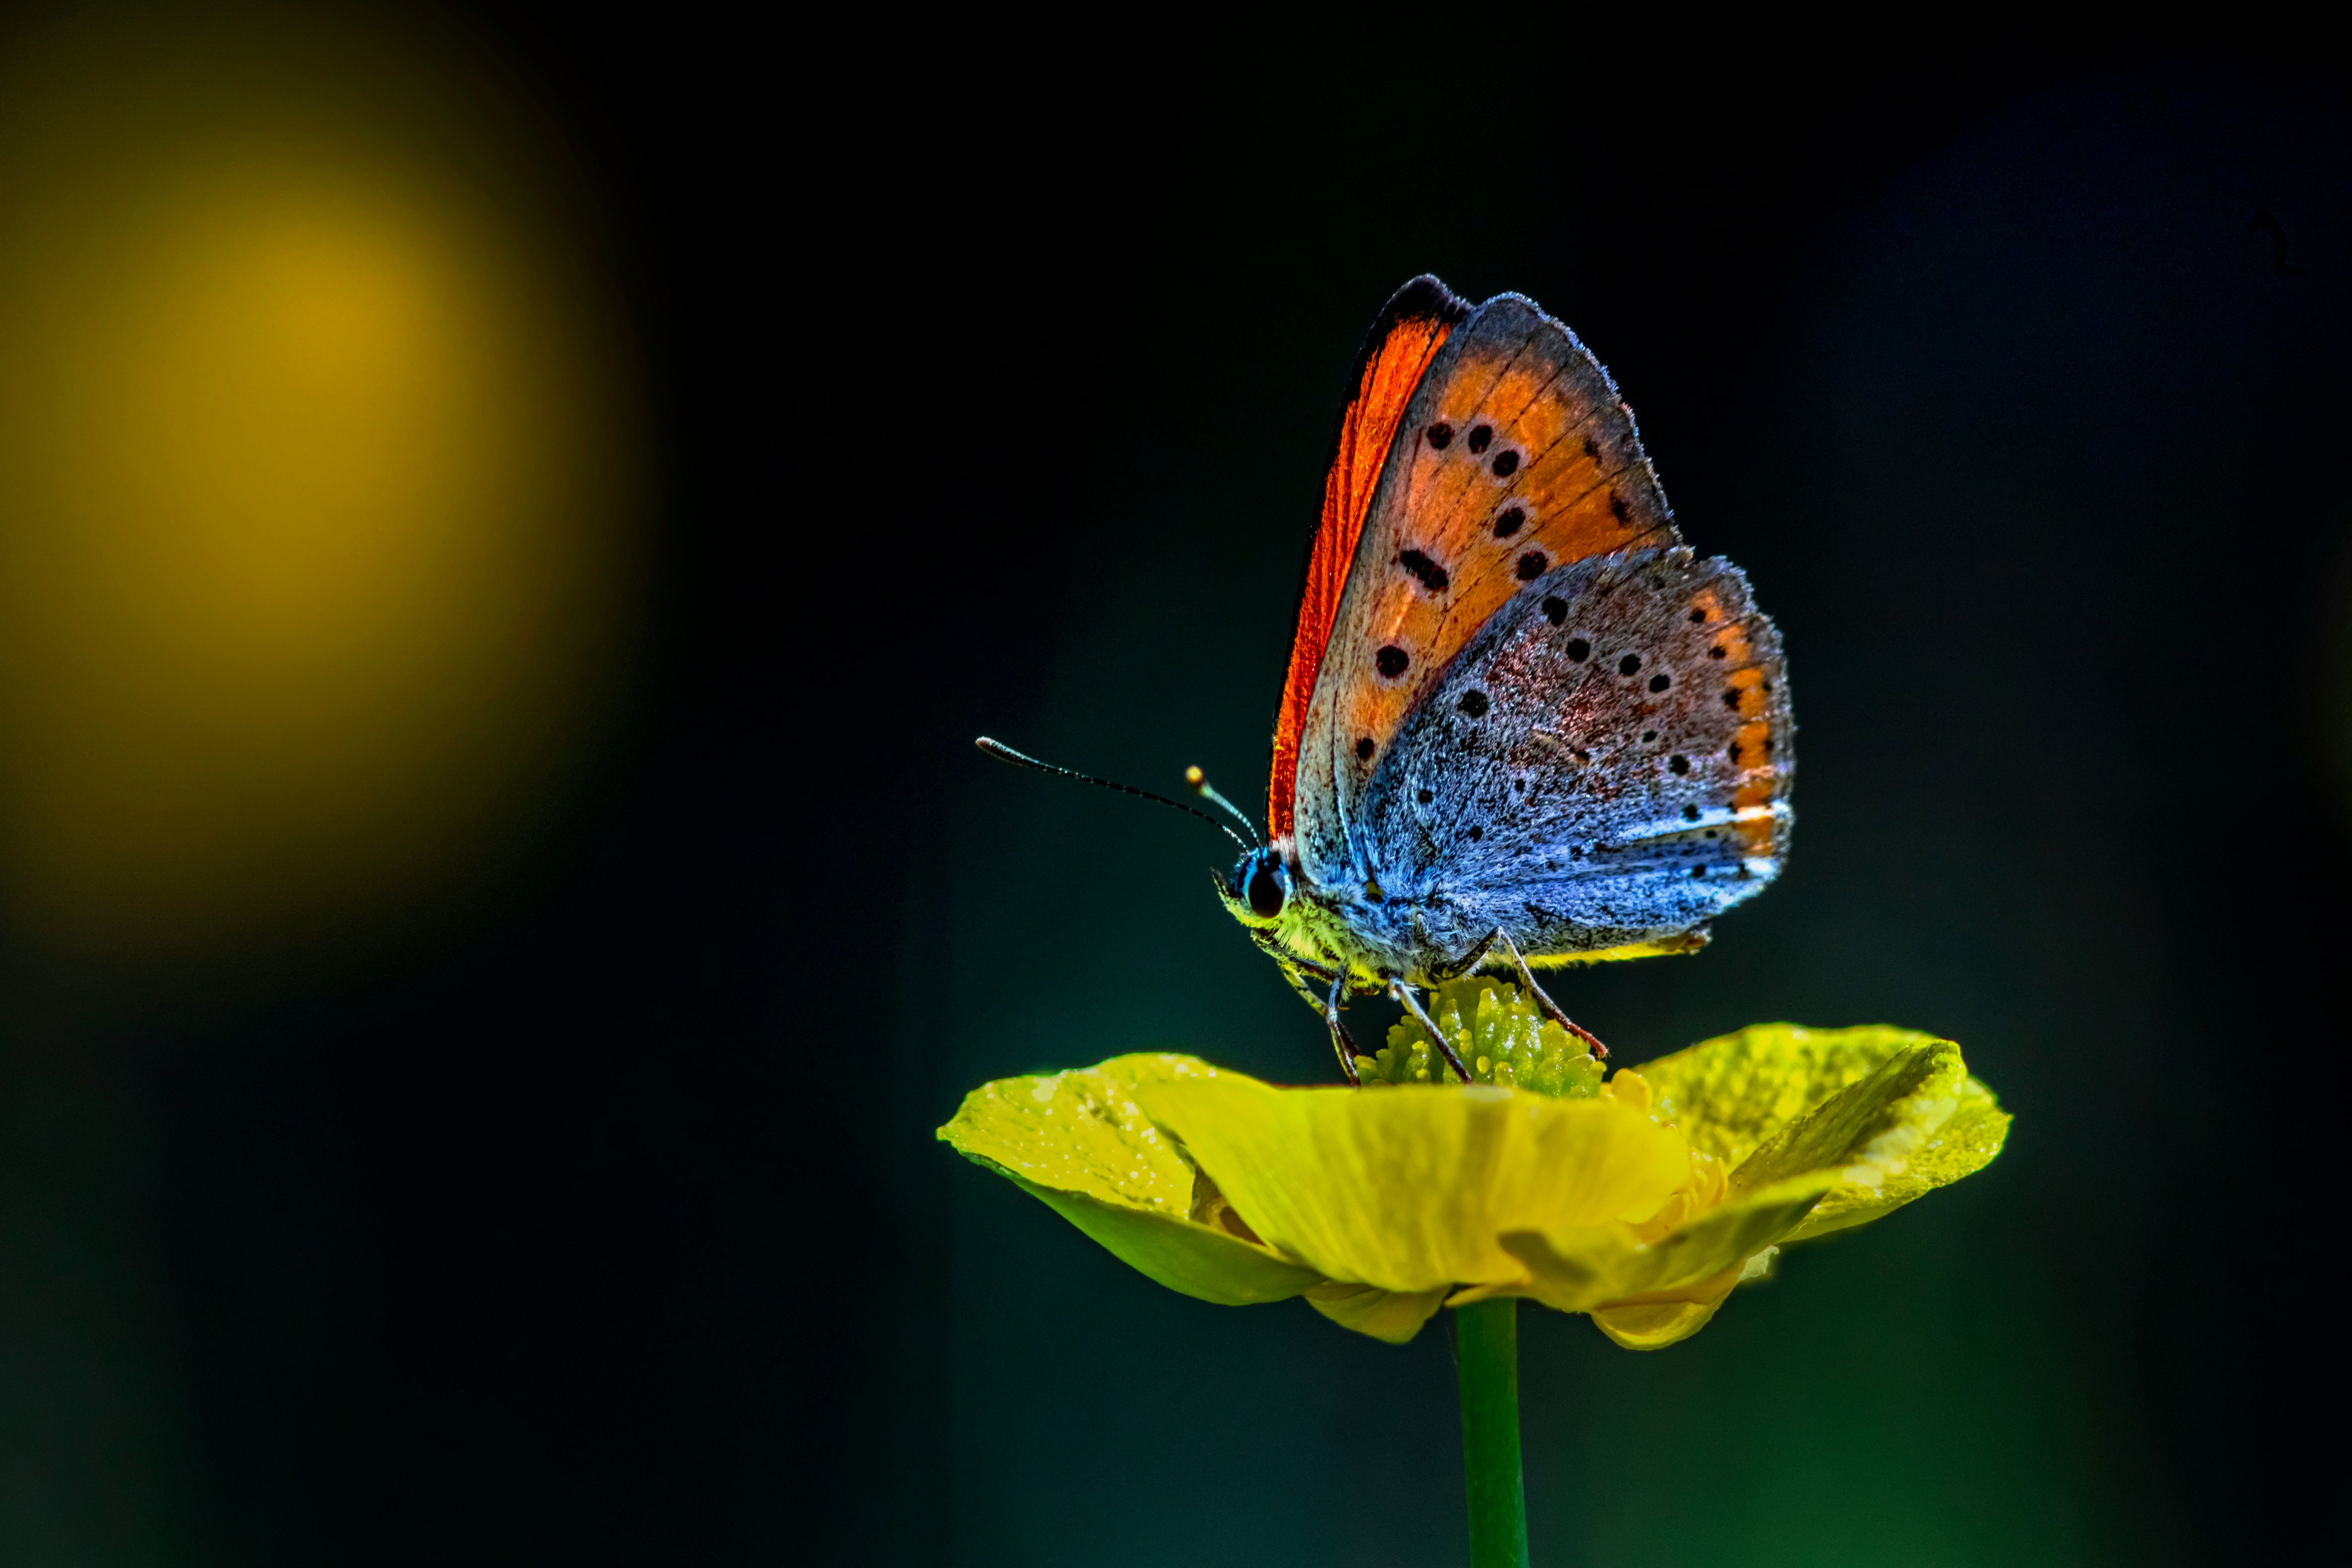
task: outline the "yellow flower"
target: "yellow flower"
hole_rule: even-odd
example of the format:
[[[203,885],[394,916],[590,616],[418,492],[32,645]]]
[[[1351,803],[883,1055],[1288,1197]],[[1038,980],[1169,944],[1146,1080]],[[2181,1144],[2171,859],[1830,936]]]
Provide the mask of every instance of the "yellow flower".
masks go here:
[[[1472,979],[1444,987],[1433,1011],[1481,1081],[1461,1086],[1427,1079],[1427,1042],[1416,1026],[1392,1031],[1389,1048],[1358,1060],[1366,1088],[1277,1088],[1183,1055],[1125,1055],[1087,1069],[997,1080],[973,1091],[939,1136],[968,1157],[1011,1178],[1121,1258],[1164,1286],[1217,1303],[1245,1304],[1300,1296],[1341,1325],[1397,1343],[1410,1339],[1439,1307],[1512,1295],[1590,1316],[1622,1346],[1657,1349],[1698,1331],[1738,1282],[1764,1274],[1780,1247],[1865,1222],[1981,1167],[2000,1152],[2010,1121],[1949,1042],[1889,1026],[1822,1030],[1759,1025],[1608,1078],[1509,986]]]

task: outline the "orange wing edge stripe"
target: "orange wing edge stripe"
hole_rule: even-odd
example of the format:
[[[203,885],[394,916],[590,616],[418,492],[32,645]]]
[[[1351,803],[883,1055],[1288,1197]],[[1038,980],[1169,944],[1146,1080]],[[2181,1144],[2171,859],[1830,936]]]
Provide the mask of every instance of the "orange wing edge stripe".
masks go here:
[[[1423,274],[1398,289],[1377,316],[1360,349],[1334,437],[1325,479],[1318,523],[1309,542],[1299,594],[1299,613],[1275,726],[1268,800],[1268,830],[1277,839],[1288,837],[1294,828],[1301,736],[1328,640],[1369,509],[1406,408],[1437,352],[1474,308],[1433,276]]]

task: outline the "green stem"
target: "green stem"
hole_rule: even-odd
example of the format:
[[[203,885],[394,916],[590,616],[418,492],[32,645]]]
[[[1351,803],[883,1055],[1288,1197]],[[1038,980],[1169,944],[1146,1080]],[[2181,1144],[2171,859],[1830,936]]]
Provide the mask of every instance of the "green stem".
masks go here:
[[[1459,1309],[1454,1313],[1469,1522],[1472,1568],[1526,1568],[1528,1563],[1517,1401],[1516,1298],[1499,1296]]]

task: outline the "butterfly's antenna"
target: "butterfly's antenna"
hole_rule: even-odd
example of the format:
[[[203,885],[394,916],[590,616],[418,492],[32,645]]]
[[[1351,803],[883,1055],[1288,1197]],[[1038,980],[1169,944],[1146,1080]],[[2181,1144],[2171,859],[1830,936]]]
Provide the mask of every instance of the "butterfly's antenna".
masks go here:
[[[1263,843],[1255,823],[1207,783],[1203,771],[1198,765],[1186,768],[1184,778],[1199,795],[1222,809],[1242,824],[1255,843]]]
[[[1162,804],[1203,820],[1223,833],[1245,852],[1255,847],[1210,814],[1179,801],[1136,787],[1047,763],[1020,752],[983,735],[974,742],[983,753],[1012,765],[1063,776]]]

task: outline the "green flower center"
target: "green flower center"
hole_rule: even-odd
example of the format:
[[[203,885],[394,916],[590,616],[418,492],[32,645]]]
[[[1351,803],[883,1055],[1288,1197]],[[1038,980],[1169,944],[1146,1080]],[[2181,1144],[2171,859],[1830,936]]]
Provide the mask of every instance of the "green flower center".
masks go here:
[[[1606,1071],[1580,1041],[1549,1020],[1515,984],[1472,975],[1439,985],[1428,999],[1428,1010],[1476,1081],[1516,1088],[1554,1097],[1586,1098],[1597,1095]],[[1454,1081],[1441,1058],[1433,1062],[1431,1041],[1417,1021],[1408,1016],[1388,1032],[1388,1044],[1374,1056],[1355,1058],[1360,1079],[1365,1087]]]

